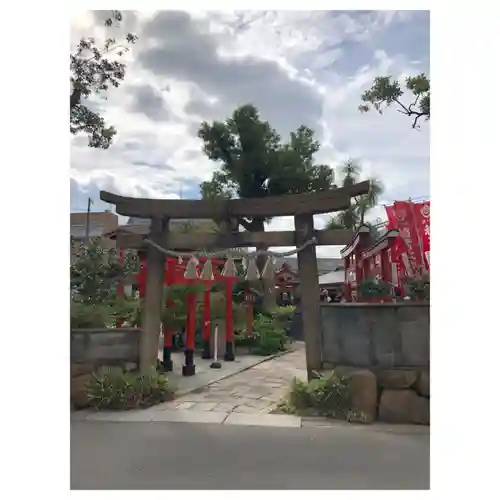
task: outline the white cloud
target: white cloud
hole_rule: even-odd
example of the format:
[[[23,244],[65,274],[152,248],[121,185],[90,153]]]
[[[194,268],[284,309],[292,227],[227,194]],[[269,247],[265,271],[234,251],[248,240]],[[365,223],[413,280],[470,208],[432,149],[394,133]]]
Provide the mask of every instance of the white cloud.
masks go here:
[[[366,175],[379,177],[385,185],[384,203],[394,199],[427,195],[429,191],[429,124],[424,122],[420,131],[412,130],[410,120],[393,109],[380,116],[375,113],[361,115],[357,109],[361,94],[376,76],[385,73],[400,76],[428,70],[428,20],[419,13],[306,11],[241,12],[235,13],[199,12],[189,17],[182,13],[135,13],[126,11],[123,28],[134,30],[141,38],[126,57],[128,64],[126,79],[119,89],[111,89],[107,98],[94,100],[93,104],[118,131],[114,144],[107,151],[88,149],[85,137],[72,137],[71,178],[75,181],[73,195],[90,183],[94,186],[133,196],[177,197],[182,184],[185,197],[197,196],[199,182],[208,179],[216,166],[203,155],[196,130],[201,120],[223,119],[235,106],[249,102],[256,104],[264,117],[285,134],[304,123],[316,129],[323,146],[316,161],[334,166],[351,157],[361,160]],[[81,36],[94,36],[102,40],[106,33],[89,12],[73,20],[71,38],[73,48]],[[274,219],[268,229],[293,229],[293,218]],[[318,254],[338,256],[338,249],[319,248]],[[383,206],[371,213],[372,218],[384,217]],[[316,217],[316,227],[322,227],[328,217]]]

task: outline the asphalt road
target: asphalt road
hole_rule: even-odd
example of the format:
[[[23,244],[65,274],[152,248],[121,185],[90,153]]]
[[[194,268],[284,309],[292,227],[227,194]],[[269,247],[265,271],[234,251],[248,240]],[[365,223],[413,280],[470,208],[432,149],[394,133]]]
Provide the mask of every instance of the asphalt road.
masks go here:
[[[212,424],[71,422],[71,489],[104,489],[123,490],[146,489],[407,489],[429,489],[429,435],[421,434],[402,435],[372,430],[365,426],[322,428],[280,428],[232,426]]]

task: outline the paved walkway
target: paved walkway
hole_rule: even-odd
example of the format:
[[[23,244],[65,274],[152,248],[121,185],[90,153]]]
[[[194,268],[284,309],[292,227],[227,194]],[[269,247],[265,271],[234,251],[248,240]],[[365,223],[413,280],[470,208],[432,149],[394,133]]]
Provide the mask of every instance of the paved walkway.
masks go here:
[[[181,352],[172,353],[173,371],[168,374],[169,379],[177,389],[178,400],[186,394],[203,388],[220,380],[237,375],[237,374],[263,362],[272,357],[261,357],[248,354],[238,354],[234,362],[226,362],[222,360],[220,369],[213,369],[209,367],[213,360],[204,360],[197,356],[195,360],[196,370],[196,375],[189,377],[182,376],[182,366],[184,363],[184,354]],[[161,359],[163,353],[158,357]]]
[[[268,413],[272,411],[286,391],[294,376],[306,379],[305,356],[305,347],[303,343],[294,343],[292,352],[270,359],[222,380],[196,390],[178,398],[174,401],[159,405],[158,408],[197,411],[209,411],[233,413]]]

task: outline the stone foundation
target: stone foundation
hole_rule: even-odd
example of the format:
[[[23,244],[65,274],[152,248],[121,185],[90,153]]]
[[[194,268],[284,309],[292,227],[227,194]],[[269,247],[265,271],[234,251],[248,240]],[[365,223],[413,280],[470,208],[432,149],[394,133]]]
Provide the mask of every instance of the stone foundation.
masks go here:
[[[429,371],[423,370],[389,369],[391,370],[357,368],[348,366],[329,367],[334,370],[337,374],[346,378],[352,400],[352,406],[354,410],[359,410],[365,414],[368,422],[379,421],[390,423],[430,425],[430,386]]]

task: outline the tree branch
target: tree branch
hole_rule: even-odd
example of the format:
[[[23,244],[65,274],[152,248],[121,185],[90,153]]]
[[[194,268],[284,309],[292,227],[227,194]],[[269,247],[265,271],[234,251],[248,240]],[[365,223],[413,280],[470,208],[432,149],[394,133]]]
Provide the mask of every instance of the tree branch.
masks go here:
[[[413,103],[408,106],[408,109],[413,112],[413,109],[417,104],[420,97],[420,94],[418,94],[415,99]]]
[[[405,111],[397,110],[400,112],[408,116],[414,116],[415,118],[413,122],[412,127],[413,129],[417,128],[417,124],[419,119],[423,116],[427,116],[427,113],[423,112],[418,112],[411,109],[416,103],[418,100],[419,95],[417,98],[409,107],[407,107],[397,99],[395,99],[395,102],[399,104],[403,109]]]

